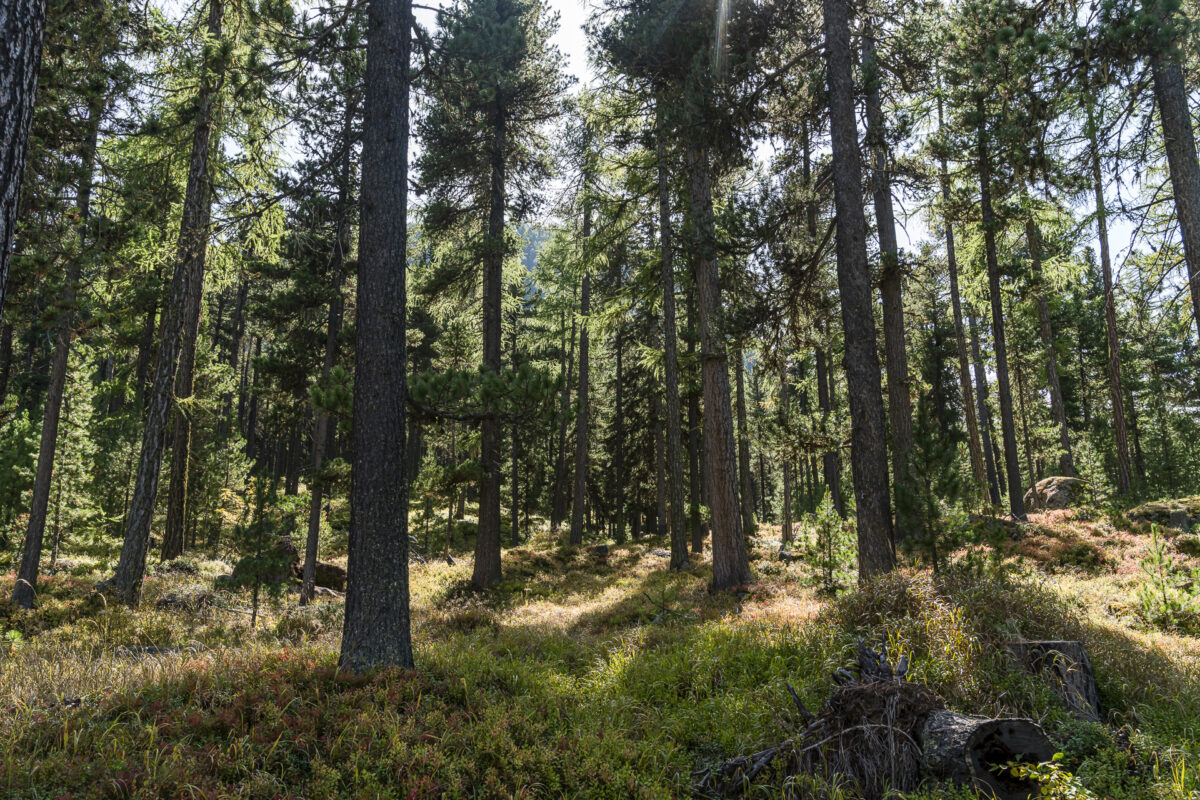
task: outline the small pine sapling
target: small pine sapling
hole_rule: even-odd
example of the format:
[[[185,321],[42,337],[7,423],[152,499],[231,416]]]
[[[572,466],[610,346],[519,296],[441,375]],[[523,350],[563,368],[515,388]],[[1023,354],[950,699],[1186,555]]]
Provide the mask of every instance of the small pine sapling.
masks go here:
[[[231,536],[231,545],[241,557],[230,576],[222,581],[222,587],[239,589],[250,588],[252,593],[251,628],[256,628],[261,591],[265,589],[274,597],[280,596],[291,577],[292,566],[298,560],[295,546],[285,546],[282,540],[289,537],[295,526],[297,509],[280,505],[274,486],[269,480],[254,479],[254,504],[250,522],[236,525]]]
[[[897,511],[910,535],[903,540],[902,546],[911,553],[918,553],[928,559],[936,575],[946,554],[957,545],[963,527],[955,512],[965,495],[959,465],[957,439],[942,434],[934,417],[930,391],[924,391],[919,397],[913,428],[913,444],[906,462],[906,480],[897,483]]]

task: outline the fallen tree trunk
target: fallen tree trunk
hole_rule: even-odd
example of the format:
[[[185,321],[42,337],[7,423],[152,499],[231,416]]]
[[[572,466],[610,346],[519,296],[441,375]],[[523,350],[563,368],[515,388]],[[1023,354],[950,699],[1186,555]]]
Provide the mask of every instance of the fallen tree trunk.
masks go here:
[[[967,786],[999,800],[1026,800],[1037,793],[1037,786],[1005,774],[997,768],[1016,760],[1028,763],[1040,763],[1052,759],[1055,750],[1039,726],[1028,719],[989,719],[941,709],[929,713],[920,733],[922,770],[927,776]]]
[[[989,719],[946,710],[943,700],[926,687],[906,681],[907,661],[903,657],[894,668],[884,652],[873,651],[859,643],[856,674],[843,667],[832,675],[837,687],[816,716],[806,710],[795,691],[788,688],[806,726],[795,738],[753,754],[735,758],[698,772],[696,793],[702,797],[723,798],[744,796],[754,782],[768,777],[807,776],[826,781],[834,781],[865,800],[876,800],[917,789],[925,780],[949,781],[972,788],[998,800],[1024,800],[1038,796],[1039,784],[1003,773],[999,768],[1011,762],[1040,763],[1051,759],[1055,750],[1037,723],[1024,719]],[[784,797],[808,796],[801,793],[785,789]]]

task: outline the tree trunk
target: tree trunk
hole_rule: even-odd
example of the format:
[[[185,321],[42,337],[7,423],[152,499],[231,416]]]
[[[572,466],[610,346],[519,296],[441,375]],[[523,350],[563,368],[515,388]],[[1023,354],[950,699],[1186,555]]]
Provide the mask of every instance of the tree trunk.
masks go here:
[[[13,353],[12,342],[13,326],[9,323],[4,323],[0,328],[0,406],[6,396],[11,370]]]
[[[700,509],[703,504],[700,453],[701,422],[699,400],[699,393],[694,389],[695,381],[689,381],[688,404],[688,448],[689,470],[689,524],[691,531],[691,549],[693,553],[703,553],[705,532],[702,522]],[[690,281],[687,293],[687,351],[689,363],[695,363],[696,340],[695,325],[696,312],[694,290]]]
[[[512,547],[518,547],[521,543],[519,520],[519,476],[520,446],[519,423],[514,416],[511,428],[511,520],[510,542]],[[512,367],[515,375],[519,367],[518,337],[518,314],[513,312],[512,327],[510,342],[511,348]]]
[[[1021,487],[1020,472],[1005,340],[1004,321],[995,235],[998,224],[994,216],[991,197],[991,167],[984,124],[980,123],[977,145],[979,175],[981,191],[981,204],[990,299],[993,322],[992,326],[1003,437],[1010,510],[1014,520],[1025,521],[1025,512]],[[977,111],[983,119],[983,101],[979,99]]]
[[[785,441],[782,457],[783,509],[783,527],[781,533],[781,548],[785,548],[792,542],[793,530],[792,501],[792,471],[791,444]],[[785,425],[790,425],[790,411],[789,374],[786,355],[783,356],[784,364],[780,376],[780,406],[783,421]],[[818,382],[824,376],[818,374]]]
[[[584,506],[587,496],[586,492],[588,429],[590,292],[590,271],[587,264],[589,254],[585,251],[590,247],[591,223],[589,203],[585,196],[584,202],[583,225],[584,271],[581,284],[580,301],[579,372],[575,434],[575,473],[572,512],[569,542],[578,546],[583,543],[584,525]],[[585,181],[584,192],[588,189]]]
[[[6,286],[17,218],[17,214],[42,53],[46,6],[45,0],[0,0],[0,321],[3,317]]]
[[[353,426],[356,441],[352,458],[351,510],[344,625],[339,664],[356,671],[385,666],[413,667],[410,631],[408,571],[408,477],[405,473],[406,321],[406,292],[409,102],[409,66],[411,18],[411,0],[370,0],[363,126],[361,212],[358,273]]]
[[[188,513],[187,504],[192,424],[190,413],[176,404],[174,414],[174,428],[171,449],[171,471],[168,487],[168,507],[162,542],[161,559],[166,561],[179,557],[184,549],[184,530]],[[192,306],[185,311],[186,316],[173,397],[177,400],[188,400],[193,394],[196,351],[202,307],[202,275],[201,286],[191,297]]]
[[[847,0],[824,0],[825,55],[829,96],[835,206],[837,267],[845,345],[844,363],[848,386],[852,441],[851,458],[856,500],[859,576],[864,580],[893,568],[895,560],[887,463],[886,435],[870,276],[866,251],[866,224],[862,206],[861,168],[855,112]]]
[[[969,716],[940,708],[930,713],[921,729],[919,738],[922,748],[922,768],[932,777],[965,785],[997,800],[1024,800],[1038,793],[1038,785],[1030,781],[1017,781],[997,774],[996,768],[1019,759],[1023,762],[1036,764],[1050,760],[1056,750],[1037,724],[1027,719],[991,719]]]
[[[663,418],[663,404],[661,396],[655,391],[652,400],[653,434],[654,438],[653,450],[654,458],[656,503],[654,536],[663,536],[668,533],[667,474],[665,446],[666,434]]]
[[[962,314],[954,232],[948,216],[945,220],[945,232],[951,301],[953,314],[961,393],[968,436],[968,442],[973,474],[977,488],[982,492],[987,492],[988,483],[975,404],[971,402],[972,393],[968,354]],[[950,182],[946,158],[940,160],[940,182],[942,198],[947,205],[950,201]],[[938,97],[938,124],[942,127],[942,98]]]
[[[743,532],[750,538],[755,534],[756,528],[754,517],[755,500],[752,483],[750,458],[749,435],[744,384],[744,356],[740,341],[734,346],[736,403],[738,471]]]
[[[1118,493],[1124,497],[1130,497],[1132,493],[1131,469],[1123,397],[1120,360],[1120,344],[1117,323],[1114,285],[1107,227],[1107,211],[1093,103],[1089,100],[1087,106],[1088,114],[1087,127],[1090,143],[1091,165],[1096,207],[1097,232],[1104,289],[1107,353],[1106,363],[1118,468]]]
[[[818,394],[818,401],[821,413],[821,429],[823,434],[827,435],[834,404],[833,377],[830,367],[831,360],[826,349],[818,347],[816,351],[816,363]],[[837,450],[831,447],[822,453],[822,467],[823,479],[838,515],[845,518],[845,511],[840,484],[840,473],[839,456]]]
[[[498,376],[501,369],[502,325],[502,300],[506,195],[506,177],[507,121],[501,109],[492,122],[491,176],[487,244],[483,260],[483,369]],[[494,407],[488,402],[481,425],[481,463],[483,474],[480,484],[478,523],[472,583],[478,589],[485,589],[501,580],[500,502],[501,488],[499,424]]]
[[[623,320],[618,320],[615,327],[614,342],[616,375],[615,384],[615,418],[614,453],[613,458],[615,485],[614,498],[615,513],[613,538],[616,543],[624,543],[626,535],[626,521],[625,516],[626,504],[625,445],[625,418],[623,372]]]
[[[871,155],[872,191],[881,259],[880,276],[888,403],[888,417],[890,425],[893,475],[896,493],[905,479],[908,457],[913,445],[912,412],[910,395],[902,293],[903,277],[900,265],[890,179],[887,168],[887,156],[880,88],[879,68],[875,58],[875,44],[872,30],[864,36],[863,70],[867,75],[865,91],[868,147]],[[912,535],[898,514],[895,539],[905,539]]]
[[[572,310],[570,334],[568,344],[563,348],[566,352],[566,362],[562,373],[561,407],[558,442],[558,459],[555,470],[554,497],[552,508],[551,525],[551,532],[556,535],[566,514],[569,497],[567,484],[568,478],[567,455],[567,437],[568,415],[571,406],[570,395],[571,379],[574,367],[574,354],[576,338],[576,316]],[[574,292],[573,297],[572,308],[574,305]]]
[[[53,356],[44,411],[41,440],[23,556],[13,594],[13,603],[21,608],[32,609],[36,590],[57,441],[60,413],[62,408],[75,316],[76,295],[88,244],[87,229],[100,124],[106,104],[106,99],[96,97],[89,103],[87,133],[81,158],[76,204],[80,253],[70,260],[60,303]]]
[[[724,337],[718,264],[716,253],[711,181],[707,148],[692,142],[687,147],[691,221],[696,241],[696,276],[704,401],[704,450],[706,461],[704,473],[712,522],[713,589],[718,591],[748,583],[751,577],[738,501],[736,463],[727,358]]]
[[[996,460],[993,455],[992,432],[993,427],[987,400],[989,391],[980,347],[978,326],[972,311],[968,310],[968,322],[971,339],[970,344],[975,376],[975,393],[981,437],[981,443],[985,462],[990,498],[993,505],[998,506],[1001,502],[1001,490],[999,486]]]
[[[1050,394],[1052,416],[1059,429],[1060,446],[1062,450],[1059,461],[1059,468],[1062,475],[1074,477],[1075,473],[1070,435],[1064,405],[1055,344],[1055,335],[1051,321],[1042,265],[1042,239],[1040,230],[1035,221],[1029,218],[1026,222],[1025,229],[1030,255],[1031,270],[1035,289],[1040,333],[1045,353],[1045,367]]]
[[[1154,93],[1159,112],[1171,181],[1187,267],[1195,323],[1200,334],[1200,165],[1197,158],[1188,94],[1180,64],[1175,54],[1165,53],[1151,59]]]
[[[325,350],[320,381],[327,382],[337,358],[340,329],[345,256],[349,249],[350,177],[350,143],[348,139],[352,120],[352,111],[348,103],[342,128],[345,146],[339,190],[339,214],[337,237],[331,263],[334,280],[334,294],[329,305],[326,331]],[[328,412],[320,408],[315,408],[312,444],[312,474],[309,481],[309,510],[300,602],[303,606],[312,600],[315,584],[315,571],[318,558],[322,503],[325,489],[322,473],[330,431],[330,418]],[[411,481],[411,464],[406,476]]]
[[[139,602],[150,531],[160,476],[167,421],[175,388],[175,380],[182,350],[190,339],[194,343],[190,319],[200,304],[207,250],[212,198],[209,163],[216,85],[215,76],[205,75],[199,92],[191,154],[169,302],[164,309],[157,360],[149,392],[144,432],[134,489],[126,520],[124,543],[112,585],[118,600],[132,606]],[[217,40],[221,35],[223,0],[209,0],[208,35]]]
[[[666,467],[669,483],[671,550],[670,569],[681,570],[688,561],[688,535],[685,525],[679,385],[675,296],[676,281],[674,268],[666,122],[664,118],[663,99],[661,91],[656,103],[658,203],[661,254],[660,279],[663,298],[664,389],[666,412]]]

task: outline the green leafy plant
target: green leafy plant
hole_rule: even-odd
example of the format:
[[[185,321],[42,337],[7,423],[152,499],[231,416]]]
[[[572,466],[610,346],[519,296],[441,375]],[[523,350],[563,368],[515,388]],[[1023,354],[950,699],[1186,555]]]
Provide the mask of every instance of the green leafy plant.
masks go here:
[[[1080,783],[1077,777],[1062,767],[1061,762],[1064,757],[1062,753],[1056,753],[1051,761],[1036,764],[1013,761],[1004,765],[1001,769],[1017,780],[1037,783],[1039,787],[1038,797],[1048,800],[1096,800],[1096,796]]]

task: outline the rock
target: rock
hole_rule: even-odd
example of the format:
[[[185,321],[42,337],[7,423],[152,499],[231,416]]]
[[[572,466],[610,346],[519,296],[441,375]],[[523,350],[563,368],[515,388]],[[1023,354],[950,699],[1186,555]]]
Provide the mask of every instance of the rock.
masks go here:
[[[657,548],[649,551],[649,554],[657,557],[666,558],[670,558],[671,554],[670,551],[662,548]]]
[[[1128,511],[1126,515],[1131,521],[1164,525],[1183,530],[1188,530],[1200,524],[1200,496],[1193,496],[1162,501],[1156,501],[1145,503]]]
[[[1087,482],[1082,479],[1064,476],[1051,476],[1038,481],[1025,495],[1024,502],[1028,511],[1067,509],[1079,504],[1088,486]]]
[[[599,561],[606,561],[609,555],[609,548],[607,544],[593,546],[588,548],[588,553]]]
[[[344,596],[344,593],[322,586],[314,586],[314,595],[332,598],[340,598]]]
[[[345,569],[337,565],[321,562],[316,562],[314,582],[316,586],[325,587],[340,592],[344,592],[347,574]]]

